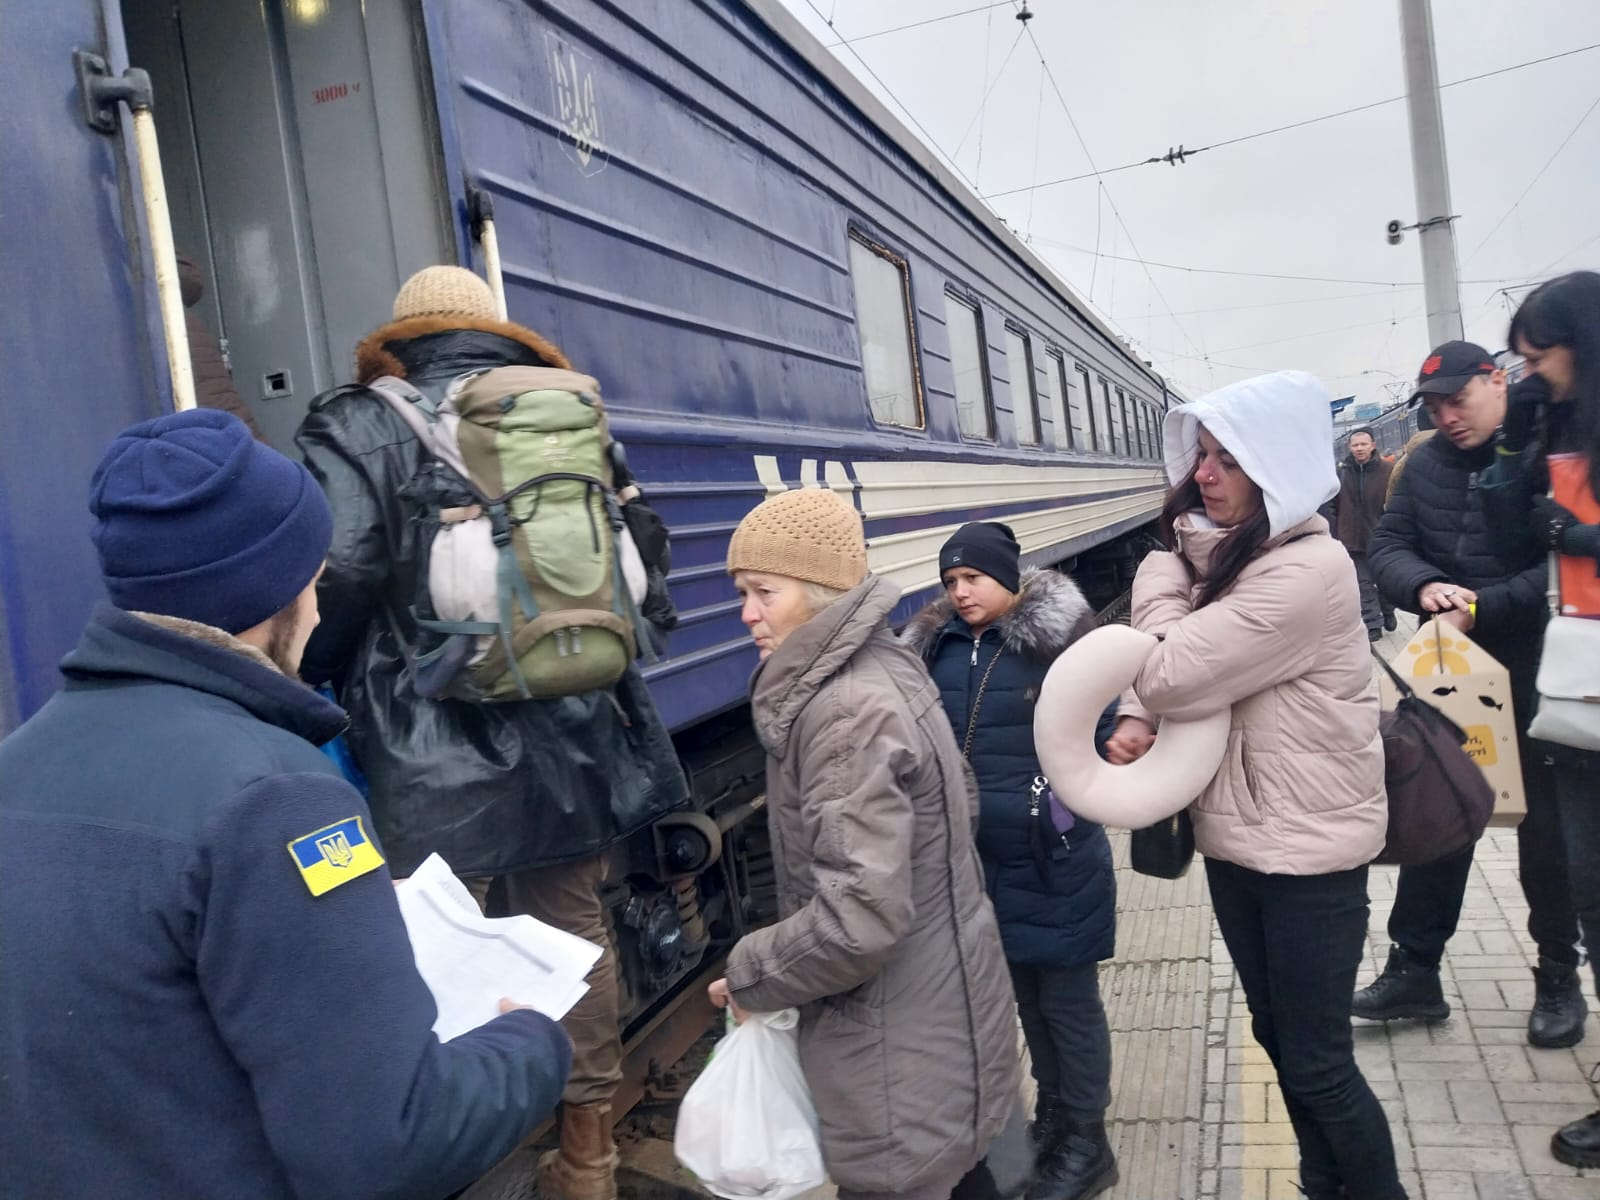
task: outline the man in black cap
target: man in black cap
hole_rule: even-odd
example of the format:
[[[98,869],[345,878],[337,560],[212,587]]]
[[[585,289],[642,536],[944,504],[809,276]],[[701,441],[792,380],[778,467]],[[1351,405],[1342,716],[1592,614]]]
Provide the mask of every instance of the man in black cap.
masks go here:
[[[1515,560],[1499,555],[1488,527],[1477,479],[1493,458],[1493,437],[1506,415],[1506,376],[1482,347],[1459,341],[1438,346],[1422,365],[1412,403],[1422,402],[1438,432],[1413,450],[1369,545],[1369,562],[1386,600],[1467,633],[1509,671],[1518,730],[1525,729],[1536,700],[1534,687],[1545,611],[1545,562],[1541,548],[1531,543]],[[1528,1021],[1528,1043],[1540,1048],[1570,1047],[1583,1037],[1586,1008],[1578,975],[1577,926],[1567,886],[1566,859],[1547,761],[1539,744],[1522,736],[1519,745],[1528,813],[1518,829],[1520,879],[1529,905],[1528,930],[1539,950],[1535,1004]],[[1354,1014],[1369,1019],[1418,1018],[1439,1021],[1450,1014],[1440,986],[1439,965],[1446,943],[1455,931],[1472,862],[1472,849],[1436,863],[1401,869],[1388,929],[1393,945],[1384,973],[1354,996]]]

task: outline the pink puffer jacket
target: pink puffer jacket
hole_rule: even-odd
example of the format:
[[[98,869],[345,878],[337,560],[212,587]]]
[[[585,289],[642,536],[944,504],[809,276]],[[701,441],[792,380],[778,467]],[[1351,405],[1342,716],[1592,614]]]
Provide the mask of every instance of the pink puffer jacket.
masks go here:
[[[1300,875],[1329,873],[1368,863],[1384,847],[1387,815],[1378,702],[1353,563],[1317,515],[1271,538],[1224,595],[1197,611],[1193,600],[1216,547],[1228,531],[1183,516],[1177,522],[1178,553],[1153,553],[1142,562],[1133,587],[1133,626],[1164,638],[1135,680],[1134,691],[1147,712],[1178,718],[1198,717],[1232,707],[1227,754],[1215,778],[1190,810],[1200,853],[1265,873]],[[1126,704],[1123,715],[1142,715]]]

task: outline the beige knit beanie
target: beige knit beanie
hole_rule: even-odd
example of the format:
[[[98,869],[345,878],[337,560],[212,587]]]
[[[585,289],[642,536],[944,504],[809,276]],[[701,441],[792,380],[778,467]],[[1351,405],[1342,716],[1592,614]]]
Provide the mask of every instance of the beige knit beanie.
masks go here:
[[[422,269],[409,278],[402,286],[394,301],[393,317],[395,321],[424,316],[460,316],[478,320],[494,321],[499,319],[498,309],[492,292],[487,283],[473,272],[462,267],[441,265]]]
[[[867,573],[867,557],[861,517],[849,503],[830,489],[803,488],[785,491],[768,498],[744,517],[731,538],[728,557],[728,573],[745,570],[786,576],[845,591],[860,585]]]

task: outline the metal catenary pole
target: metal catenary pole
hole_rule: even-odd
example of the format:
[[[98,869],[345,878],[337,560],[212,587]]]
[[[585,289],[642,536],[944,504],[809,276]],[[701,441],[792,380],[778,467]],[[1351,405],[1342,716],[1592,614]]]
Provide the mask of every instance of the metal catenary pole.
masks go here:
[[[1437,71],[1430,0],[1399,0],[1410,131],[1430,344],[1435,345],[1463,337],[1455,245]]]

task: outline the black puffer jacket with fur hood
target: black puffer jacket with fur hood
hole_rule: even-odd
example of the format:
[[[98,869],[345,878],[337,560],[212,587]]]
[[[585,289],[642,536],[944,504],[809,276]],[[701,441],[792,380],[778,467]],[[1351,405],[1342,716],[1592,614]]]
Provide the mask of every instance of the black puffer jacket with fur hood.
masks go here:
[[[1101,826],[1079,818],[1063,838],[1055,831],[1046,805],[1032,815],[1031,785],[1040,772],[1033,737],[1034,706],[1045,675],[1059,654],[1093,626],[1093,612],[1073,580],[1053,570],[1029,570],[1022,576],[1016,605],[977,639],[946,597],[933,602],[911,621],[902,635],[927,663],[960,746],[972,725],[970,762],[979,785],[980,807],[977,843],[1009,962],[1066,968],[1111,957],[1115,948],[1115,884],[1108,840]],[[1102,746],[1115,724],[1115,703],[1102,716],[1095,740]]]

